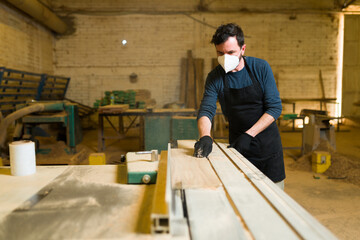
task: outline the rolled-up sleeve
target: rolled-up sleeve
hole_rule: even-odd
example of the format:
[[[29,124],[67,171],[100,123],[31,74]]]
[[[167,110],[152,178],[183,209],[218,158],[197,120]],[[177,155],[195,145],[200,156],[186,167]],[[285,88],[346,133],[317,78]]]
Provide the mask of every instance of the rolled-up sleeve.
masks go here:
[[[263,82],[264,99],[264,102],[265,112],[272,116],[276,120],[281,115],[282,109],[282,105],[279,92],[277,88],[275,80],[270,66],[266,61],[264,65],[263,64],[264,69],[263,74],[264,74],[262,78]]]
[[[216,108],[217,108],[216,104],[218,96],[218,88],[215,83],[216,83],[216,78],[215,74],[209,73],[206,80],[204,93],[203,98],[201,102],[200,108],[199,110],[197,119],[198,119],[204,116],[208,117],[211,122],[216,113]]]

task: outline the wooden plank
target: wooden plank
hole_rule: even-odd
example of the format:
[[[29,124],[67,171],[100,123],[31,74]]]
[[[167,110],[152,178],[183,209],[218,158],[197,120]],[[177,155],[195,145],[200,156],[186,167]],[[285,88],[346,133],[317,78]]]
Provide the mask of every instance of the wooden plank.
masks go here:
[[[196,91],[195,78],[194,61],[192,55],[192,51],[190,50],[188,50],[187,55],[187,78],[186,103],[186,107],[189,108],[196,108],[196,96],[195,98]]]
[[[168,206],[170,229],[170,233],[172,237],[180,238],[185,239],[190,239],[188,224],[184,214],[183,208],[182,197],[182,190],[172,188],[172,182],[171,171],[173,162],[172,159],[173,158],[171,149],[171,145],[169,142],[168,146],[167,157],[168,158],[167,163],[167,172],[166,187],[165,200]]]
[[[219,188],[214,190],[204,189],[185,189],[186,203],[191,234],[192,239],[196,240],[227,239],[249,239],[250,235],[246,232],[244,227],[237,217],[227,198],[223,188]]]
[[[135,152],[127,152],[126,157],[128,172],[147,172],[158,171],[158,169],[159,161],[151,161],[151,153],[147,154],[138,154]]]
[[[214,189],[222,185],[212,168],[209,162],[206,158],[199,158],[193,157],[193,149],[171,149],[171,174],[172,188],[175,189],[201,188],[207,188]]]
[[[185,103],[186,102],[186,98],[187,80],[187,59],[183,58],[181,60],[181,74],[180,91],[180,101],[181,103]]]
[[[212,70],[213,69],[219,65],[217,58],[212,58],[211,61],[212,65],[211,63]]]
[[[202,98],[203,97],[205,84],[204,79],[204,70],[203,72],[204,66],[204,59],[194,59],[195,67],[195,75],[196,93],[195,91],[196,99],[196,109],[199,109]]]
[[[180,140],[176,141],[178,142],[178,148],[181,149],[187,149],[189,151],[194,150],[194,145],[196,141],[194,140]]]
[[[255,239],[299,239],[299,237],[287,223],[282,218],[267,201],[257,189],[249,182],[248,177],[243,174],[221,151],[217,145],[213,145],[213,151],[208,157],[214,169],[224,185],[224,187],[229,195],[249,230]]]
[[[194,108],[190,108],[174,109],[167,109],[164,108],[160,109],[153,109],[152,112],[155,113],[195,113],[196,110]]]
[[[127,104],[118,104],[116,105],[112,105],[100,106],[98,110],[100,114],[101,113],[120,113],[124,112],[129,109],[129,105]]]
[[[282,216],[296,231],[303,239],[337,239],[334,235],[322,225],[304,209],[289,196],[277,186],[259,170],[255,167],[244,157],[233,148],[227,148],[226,144],[222,143],[218,143],[219,147],[224,151],[245,174],[249,179]]]
[[[190,239],[190,236],[189,227],[187,223],[187,219],[185,217],[183,209],[182,196],[182,190],[176,189],[178,190],[172,190],[172,202],[170,208],[169,220],[170,222],[170,233],[172,237],[186,239]]]
[[[124,112],[126,113],[130,113],[135,114],[139,113],[140,114],[148,112],[147,111],[147,109],[128,109]]]
[[[283,98],[280,100],[284,103],[292,103],[300,101],[306,102],[307,101],[311,102],[310,101],[327,102],[334,102],[334,104],[337,99],[335,98],[324,98],[326,99],[320,98]]]
[[[323,81],[321,69],[319,71],[319,79],[321,88],[322,98],[323,99],[325,100],[326,99],[325,95],[326,96],[325,94],[324,83]],[[325,111],[327,111],[327,107],[325,101],[324,104]]]

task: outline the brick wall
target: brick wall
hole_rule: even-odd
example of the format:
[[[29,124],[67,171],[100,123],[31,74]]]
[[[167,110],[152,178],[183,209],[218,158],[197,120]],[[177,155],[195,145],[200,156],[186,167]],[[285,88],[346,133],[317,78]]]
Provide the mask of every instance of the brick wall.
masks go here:
[[[1,32],[0,41],[0,65],[32,71],[50,72],[54,69],[54,73],[71,77],[67,97],[89,105],[101,97],[106,90],[140,89],[149,89],[160,107],[164,104],[179,100],[181,64],[181,58],[186,57],[186,51],[191,49],[195,58],[204,58],[205,64],[204,73],[210,72],[212,58],[216,57],[213,45],[209,43],[212,35],[219,24],[233,22],[240,24],[246,34],[247,55],[266,59],[272,67],[282,98],[318,98],[322,96],[318,72],[321,70],[325,88],[325,96],[331,98],[336,96],[336,73],[338,58],[338,28],[339,18],[333,1],[322,0],[318,1],[302,0],[290,5],[284,0],[279,0],[271,2],[260,0],[250,2],[229,0],[223,1],[183,1],[157,0],[148,5],[146,0],[136,0],[120,4],[115,0],[95,1],[46,0],[46,4],[60,15],[66,16],[73,21],[75,33],[54,38],[51,32],[42,27],[34,21],[5,4],[0,2],[0,28]],[[318,103],[310,103],[297,104],[297,112],[306,107],[318,108]],[[131,83],[128,76],[133,73],[138,74],[138,82]],[[284,105],[284,112],[291,112],[291,106]],[[123,38],[129,42],[125,47],[121,43]],[[334,113],[334,107],[329,106],[330,110]]]
[[[0,66],[4,66],[8,68],[12,68],[27,71],[42,73],[53,73],[53,45],[54,41],[52,33],[28,17],[11,7],[7,4],[0,2]]]
[[[118,14],[113,15],[73,14],[76,31],[73,35],[62,37],[56,40],[55,50],[56,74],[69,74],[72,78],[68,93],[68,97],[90,105],[106,90],[147,88],[151,91],[152,95],[157,101],[159,106],[179,99],[180,75],[180,68],[181,58],[186,57],[186,50],[191,49],[195,58],[205,58],[205,72],[209,72],[211,65],[211,58],[216,57],[214,47],[209,43],[217,25],[224,23],[235,22],[242,26],[246,36],[245,41],[247,45],[246,55],[253,56],[266,59],[272,67],[277,80],[280,93],[282,98],[317,98],[322,96],[319,78],[319,71],[321,70],[326,92],[326,97],[335,97],[336,91],[336,81],[338,18],[336,14],[311,13],[307,14],[268,13],[196,13],[191,15],[177,14]],[[297,104],[297,111],[304,107],[318,107],[318,103]],[[139,81],[134,84],[129,81],[130,73],[137,73]],[[291,106],[284,105],[284,112],[291,112]],[[122,46],[121,42],[125,38],[128,42],[127,46]]]

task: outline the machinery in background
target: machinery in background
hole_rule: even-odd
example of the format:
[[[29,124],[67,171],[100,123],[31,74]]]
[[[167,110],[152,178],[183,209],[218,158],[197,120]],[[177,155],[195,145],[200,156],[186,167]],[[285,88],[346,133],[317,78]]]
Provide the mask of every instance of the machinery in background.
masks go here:
[[[305,122],[303,129],[303,138],[302,149],[304,155],[308,153],[319,149],[320,147],[322,151],[336,150],[335,131],[334,127],[330,122],[333,118],[327,115],[327,111],[303,109],[300,114],[301,117],[308,118],[308,123]]]
[[[15,140],[20,139],[31,140],[37,142],[35,137],[40,135],[38,126],[42,124],[56,124],[55,131],[57,131],[57,140],[64,140],[68,148],[68,153],[76,153],[76,145],[82,141],[82,134],[79,115],[78,108],[77,104],[72,103],[65,100],[63,101],[56,101],[42,102],[44,105],[48,104],[52,106],[45,111],[34,113],[30,115],[27,115],[18,120],[15,129],[14,138]],[[32,104],[36,104],[36,102],[31,102],[30,103],[17,106],[18,109],[28,106]],[[37,144],[37,149],[39,149],[39,145]],[[44,136],[50,136],[50,134]]]
[[[55,131],[57,132],[57,139],[64,139],[68,148],[67,153],[76,153],[76,145],[82,141],[82,134],[77,104],[72,103],[65,100],[62,101],[33,101],[17,105],[16,110],[1,121],[0,127],[1,131],[0,142],[0,146],[5,149],[6,134],[8,126],[16,120],[16,124],[13,136],[13,140],[31,140],[35,142],[37,150],[39,150],[39,144],[35,136],[51,136],[51,134],[47,133],[44,129],[39,126],[46,124],[56,125]]]

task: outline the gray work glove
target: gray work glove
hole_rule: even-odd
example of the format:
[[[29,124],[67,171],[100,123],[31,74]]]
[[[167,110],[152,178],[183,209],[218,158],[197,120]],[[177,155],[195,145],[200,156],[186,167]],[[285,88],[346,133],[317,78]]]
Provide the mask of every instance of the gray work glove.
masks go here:
[[[209,136],[203,136],[195,143],[194,148],[194,156],[199,158],[206,157],[211,153],[212,149],[212,145],[213,141],[211,137]]]

